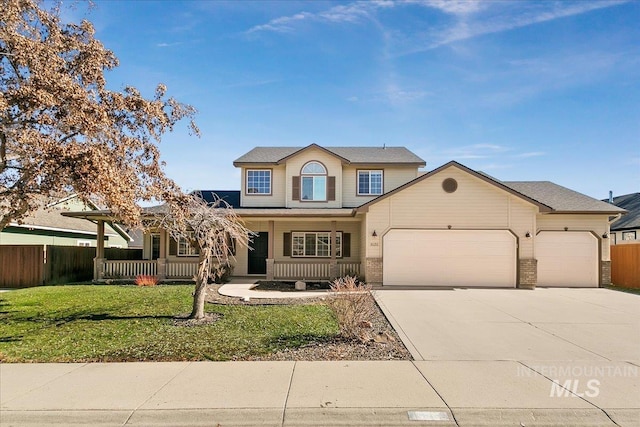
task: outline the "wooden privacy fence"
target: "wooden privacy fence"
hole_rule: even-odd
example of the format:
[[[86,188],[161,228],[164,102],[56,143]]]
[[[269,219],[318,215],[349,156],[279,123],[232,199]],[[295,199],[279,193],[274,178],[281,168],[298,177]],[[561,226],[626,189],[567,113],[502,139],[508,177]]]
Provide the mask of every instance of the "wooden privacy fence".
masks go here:
[[[2,245],[0,248],[0,287],[22,287],[35,286],[43,283],[44,271],[44,245],[23,246],[13,245]]]
[[[96,255],[96,247],[55,246],[31,245],[8,245],[0,247],[0,287],[14,288],[34,286],[45,284],[64,283],[93,280],[93,260]],[[106,259],[137,260],[142,258],[142,250],[136,249],[105,248]]]
[[[640,243],[634,243],[632,244],[619,244],[611,246],[611,269],[612,283],[617,286],[627,287],[640,288]]]

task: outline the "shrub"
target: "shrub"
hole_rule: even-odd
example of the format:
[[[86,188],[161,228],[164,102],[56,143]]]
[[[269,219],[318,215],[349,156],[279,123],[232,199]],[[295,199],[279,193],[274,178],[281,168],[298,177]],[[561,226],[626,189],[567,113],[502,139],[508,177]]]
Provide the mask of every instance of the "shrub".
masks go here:
[[[357,277],[353,276],[346,276],[335,280],[331,284],[331,289],[327,304],[334,314],[338,322],[341,335],[347,339],[356,339],[360,341],[367,341],[367,336],[369,335],[365,329],[370,328],[370,319],[376,314],[376,303],[371,292],[371,286],[358,281]]]
[[[157,285],[159,281],[157,277],[152,275],[138,275],[135,279],[135,283],[137,286],[146,287],[150,287],[155,286]]]

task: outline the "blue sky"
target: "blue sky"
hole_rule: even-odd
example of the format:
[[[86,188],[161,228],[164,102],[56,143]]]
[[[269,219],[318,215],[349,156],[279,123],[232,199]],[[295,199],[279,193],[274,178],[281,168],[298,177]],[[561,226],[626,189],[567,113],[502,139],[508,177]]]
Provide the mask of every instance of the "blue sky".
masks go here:
[[[239,189],[241,175],[231,162],[255,146],[303,146],[314,142],[325,146],[405,146],[425,159],[430,170],[452,159],[503,180],[549,180],[597,198],[640,191],[640,2],[596,1],[407,1],[349,2],[101,1],[90,11],[66,11],[69,20],[86,17],[95,24],[98,38],[120,58],[120,67],[106,76],[113,90],[132,84],[150,96],[157,82],[167,83],[170,94],[198,109],[197,121],[203,137],[190,137],[182,126],[160,144],[168,175],[186,189]]]

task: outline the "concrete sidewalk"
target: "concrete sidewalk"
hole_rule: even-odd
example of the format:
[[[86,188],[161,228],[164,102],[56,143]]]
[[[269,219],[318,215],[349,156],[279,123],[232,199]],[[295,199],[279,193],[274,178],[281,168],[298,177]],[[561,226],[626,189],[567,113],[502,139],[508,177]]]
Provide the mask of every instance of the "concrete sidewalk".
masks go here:
[[[273,426],[339,425],[418,426],[533,426],[537,425],[640,426],[637,377],[613,376],[600,388],[612,390],[605,410],[585,393],[576,393],[555,385],[538,366],[509,361],[375,361],[291,362],[204,362],[77,364],[0,364],[0,426],[78,425],[211,426],[250,425]]]

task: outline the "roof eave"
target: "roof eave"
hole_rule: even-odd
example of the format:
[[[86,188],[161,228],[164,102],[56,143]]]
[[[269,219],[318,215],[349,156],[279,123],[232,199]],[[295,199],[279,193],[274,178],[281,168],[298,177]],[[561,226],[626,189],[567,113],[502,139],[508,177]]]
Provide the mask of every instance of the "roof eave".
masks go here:
[[[601,211],[581,210],[583,211],[577,210],[555,210],[548,212],[543,213],[550,214],[578,214],[585,215],[583,214],[605,215],[610,215],[625,214],[628,212],[614,211]]]

